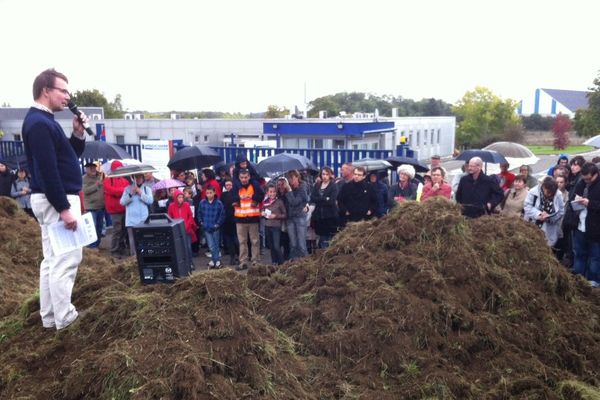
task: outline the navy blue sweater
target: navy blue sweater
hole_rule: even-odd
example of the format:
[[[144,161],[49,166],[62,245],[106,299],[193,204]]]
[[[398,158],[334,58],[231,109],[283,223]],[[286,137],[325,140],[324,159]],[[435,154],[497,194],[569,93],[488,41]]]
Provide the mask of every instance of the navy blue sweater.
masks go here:
[[[55,120],[53,114],[31,107],[24,120],[22,130],[25,151],[32,178],[31,183],[32,193],[44,193],[51,205],[59,212],[71,208],[66,195],[80,193],[82,186],[82,175],[78,158],[80,157],[85,147],[85,141],[78,138],[73,135],[68,140],[62,128]]]

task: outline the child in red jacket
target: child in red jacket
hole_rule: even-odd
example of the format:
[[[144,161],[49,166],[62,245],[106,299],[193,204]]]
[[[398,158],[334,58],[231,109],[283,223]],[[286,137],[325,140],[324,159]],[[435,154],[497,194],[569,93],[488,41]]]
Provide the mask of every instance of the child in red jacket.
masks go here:
[[[184,198],[184,193],[180,190],[176,190],[173,196],[174,200],[168,207],[168,215],[174,219],[182,219],[184,222],[185,228],[187,235],[185,235],[186,239],[186,247],[190,261],[192,258],[192,249],[191,245],[197,241],[196,231],[197,227],[190,205]],[[191,266],[193,271],[195,268],[192,260]]]

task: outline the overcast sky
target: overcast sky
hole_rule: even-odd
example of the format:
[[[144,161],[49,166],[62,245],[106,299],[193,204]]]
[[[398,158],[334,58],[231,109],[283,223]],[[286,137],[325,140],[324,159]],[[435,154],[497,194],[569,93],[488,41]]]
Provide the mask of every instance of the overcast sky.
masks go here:
[[[500,96],[517,100],[532,95],[537,87],[562,89],[587,90],[600,71],[599,30],[596,20],[600,12],[600,2],[593,0],[487,0],[389,0],[347,1],[327,0],[232,0],[204,1],[198,0],[144,1],[128,0],[76,1],[0,0],[2,37],[0,48],[0,104],[7,102],[14,107],[26,107],[32,103],[31,88],[34,76],[50,66],[68,75],[71,90],[99,89],[111,102],[118,93],[125,109],[153,111],[201,111],[260,112],[272,104],[290,108],[304,104],[305,88],[307,100],[344,91],[359,91],[417,99],[433,97],[454,103],[475,86],[486,86]]]

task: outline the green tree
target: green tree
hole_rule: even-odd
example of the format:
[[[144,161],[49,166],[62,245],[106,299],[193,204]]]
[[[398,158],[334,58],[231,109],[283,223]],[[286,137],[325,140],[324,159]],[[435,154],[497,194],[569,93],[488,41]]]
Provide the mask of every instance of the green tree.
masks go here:
[[[482,147],[494,141],[503,139],[508,132],[512,132],[516,126],[520,126],[520,121],[515,112],[517,105],[516,101],[509,99],[504,100],[485,87],[476,87],[475,90],[467,92],[462,99],[457,102],[452,109],[457,118],[457,131],[456,139],[459,146],[467,148],[473,148]]]
[[[309,117],[317,117],[320,111],[327,111],[328,116],[333,117],[338,116],[342,110],[350,114],[357,112],[373,113],[377,108],[380,116],[392,117],[392,108],[398,109],[398,116],[421,116],[428,115],[432,116],[445,115],[451,115],[451,105],[440,100],[437,100],[433,98],[423,99],[417,102],[411,99],[404,99],[400,96],[396,97],[389,95],[380,96],[373,94],[369,94],[358,92],[343,92],[321,97],[314,100],[309,103],[310,108],[308,114]]]
[[[588,109],[581,109],[577,110],[574,120],[574,127],[578,135],[586,137],[594,136],[600,133],[600,75],[592,82],[595,86],[590,88],[590,92],[588,95]]]
[[[93,107],[104,107],[104,115],[106,119],[117,118],[122,118],[124,114],[122,107],[122,102],[121,95],[118,93],[113,102],[109,103],[103,93],[96,89],[91,90],[76,91],[73,95],[73,100],[78,106]]]
[[[265,114],[264,115],[265,118],[283,118],[288,115],[289,115],[290,111],[290,110],[284,107],[279,108],[281,107],[274,105],[269,105],[267,110]]]

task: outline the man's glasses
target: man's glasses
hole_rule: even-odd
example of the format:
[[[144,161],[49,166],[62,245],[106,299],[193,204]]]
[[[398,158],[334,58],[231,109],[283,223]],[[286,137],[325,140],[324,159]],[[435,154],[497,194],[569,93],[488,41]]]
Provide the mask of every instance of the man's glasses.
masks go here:
[[[65,95],[69,95],[69,91],[66,89],[55,87],[49,87],[50,89],[54,89],[59,91],[63,94]]]

